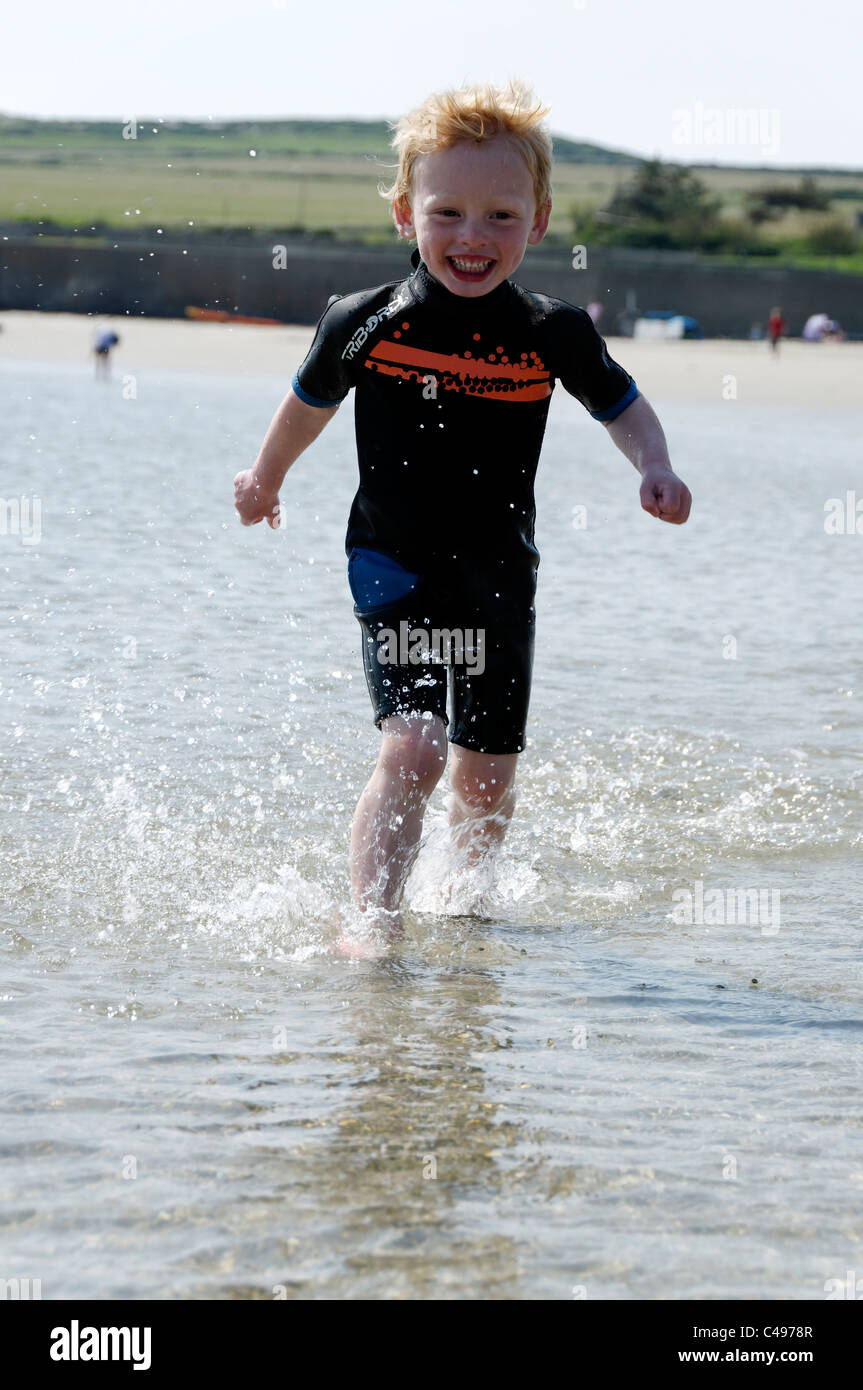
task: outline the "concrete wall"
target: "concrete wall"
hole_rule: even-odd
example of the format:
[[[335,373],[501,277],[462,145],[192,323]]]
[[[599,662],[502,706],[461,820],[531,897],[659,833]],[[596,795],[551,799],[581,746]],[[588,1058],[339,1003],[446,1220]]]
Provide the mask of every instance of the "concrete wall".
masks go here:
[[[80,242],[8,237],[0,245],[0,308],[181,317],[189,304],[300,323],[315,323],[331,295],[398,279],[410,272],[410,247],[377,248],[287,240],[286,268],[273,269],[273,243],[249,239],[248,244],[231,246],[199,242],[119,242],[116,247]],[[568,255],[531,249],[516,278],[524,285],[581,305],[597,299],[606,307],[599,328],[609,334],[618,329],[628,296],[641,309],[669,309],[695,316],[708,336],[746,337],[754,320],[764,322],[773,303],[782,305],[792,333],[798,335],[808,314],[825,310],[852,334],[863,335],[863,278],[829,271],[788,270],[762,264],[711,265],[696,256],[643,252],[588,253],[588,267],[575,272]]]

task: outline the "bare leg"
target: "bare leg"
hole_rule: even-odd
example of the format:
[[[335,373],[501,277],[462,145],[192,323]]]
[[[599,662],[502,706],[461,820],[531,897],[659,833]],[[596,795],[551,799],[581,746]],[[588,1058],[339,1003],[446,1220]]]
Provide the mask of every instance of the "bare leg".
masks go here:
[[[518,754],[483,754],[453,744],[450,780],[453,794],[450,802],[449,819],[455,846],[466,854],[466,862],[471,865],[478,863],[497,848],[503,840],[515,806],[514,783]]]
[[[406,881],[419,849],[423,818],[429,797],[444,771],[447,754],[446,727],[440,718],[415,714],[390,716],[382,721],[381,749],[375,770],[360,798],[352,825],[350,862],[352,898],[361,910],[382,909],[394,913],[400,904]]]

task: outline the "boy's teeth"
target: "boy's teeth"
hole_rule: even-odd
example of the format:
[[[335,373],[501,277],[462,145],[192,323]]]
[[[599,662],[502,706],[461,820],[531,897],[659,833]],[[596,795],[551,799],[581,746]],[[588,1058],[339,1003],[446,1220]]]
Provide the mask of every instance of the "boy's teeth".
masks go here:
[[[457,257],[451,257],[452,261],[457,268],[463,271],[477,273],[485,270],[492,264],[491,260],[475,261],[470,261]]]

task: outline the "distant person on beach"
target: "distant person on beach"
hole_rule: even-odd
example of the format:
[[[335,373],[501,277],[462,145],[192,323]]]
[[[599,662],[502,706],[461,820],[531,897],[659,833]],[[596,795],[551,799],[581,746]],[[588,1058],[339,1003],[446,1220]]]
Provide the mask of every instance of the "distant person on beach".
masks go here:
[[[767,335],[772,351],[778,351],[779,342],[786,330],[787,326],[780,307],[776,306],[771,309],[767,324]]]
[[[95,329],[93,337],[92,351],[95,359],[95,374],[97,378],[110,376],[110,354],[114,346],[118,345],[120,341],[119,336],[110,328],[104,327]]]
[[[838,322],[830,318],[828,314],[822,312],[811,315],[805,323],[802,334],[803,340],[811,342],[834,341],[843,341],[845,334]]]
[[[278,526],[279,490],[287,472],[354,388],[359,480],[347,531],[348,575],[375,724],[381,733],[378,763],[357,805],[351,835],[351,884],[361,941],[401,930],[398,912],[407,878],[418,852],[426,804],[447,763],[447,737],[451,743],[449,819],[453,846],[470,879],[502,840],[513,812],[516,765],[525,744],[533,655],[538,552],[534,540],[534,479],[555,381],[582,403],[640,475],[640,506],[652,516],[677,526],[688,520],[691,492],[672,469],[661,423],[627,371],[611,358],[587,311],[512,281],[528,246],[541,242],[551,217],[551,137],[541,120],[547,112],[520,81],[502,88],[489,85],[434,94],[399,122],[393,143],[400,157],[395,185],[387,191],[399,236],[418,243],[406,277],[347,294],[325,308],[309,351],[273,419],[254,466],[234,478],[235,505],[243,524]],[[666,624],[674,596],[662,594],[655,620]],[[441,874],[445,902],[455,882]]]
[[[597,301],[591,301],[586,307],[586,311],[590,317],[594,327],[598,327],[598,325],[603,313],[603,305]]]

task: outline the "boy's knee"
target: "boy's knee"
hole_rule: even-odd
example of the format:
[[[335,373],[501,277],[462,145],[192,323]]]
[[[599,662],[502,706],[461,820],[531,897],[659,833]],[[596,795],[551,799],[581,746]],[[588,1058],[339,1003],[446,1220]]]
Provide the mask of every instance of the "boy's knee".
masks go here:
[[[477,773],[467,771],[462,768],[454,768],[451,777],[452,789],[467,810],[476,815],[490,815],[510,808],[514,797],[513,778],[507,769],[499,772]]]
[[[411,715],[407,716],[391,716],[383,721],[382,728],[383,735],[378,765],[392,775],[396,775],[416,784],[423,790],[429,792],[433,789],[444,771],[447,755],[446,729],[442,720],[436,716]]]

